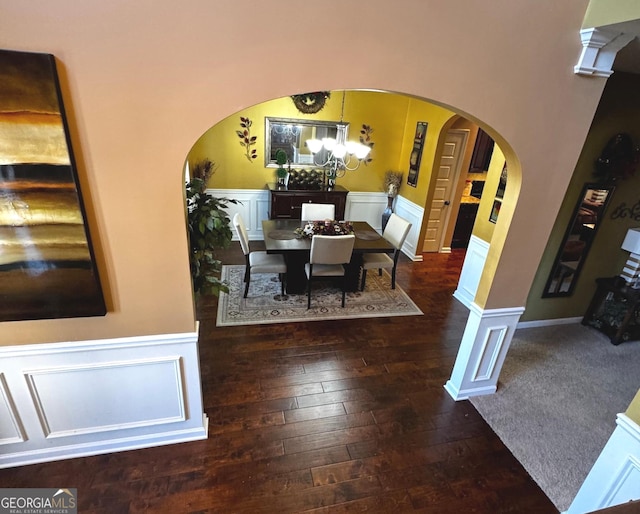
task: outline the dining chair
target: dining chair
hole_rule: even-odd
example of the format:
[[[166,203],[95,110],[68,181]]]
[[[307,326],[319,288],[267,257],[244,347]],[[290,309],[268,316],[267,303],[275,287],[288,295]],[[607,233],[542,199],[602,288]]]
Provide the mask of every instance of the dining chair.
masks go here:
[[[332,220],[335,218],[335,204],[306,203],[301,203],[301,221]]]
[[[363,254],[362,272],[360,289],[364,290],[367,272],[368,269],[378,269],[381,276],[383,268],[391,269],[391,279],[392,289],[395,289],[396,275],[397,264],[402,247],[412,225],[412,224],[394,213],[392,213],[386,226],[383,232],[383,237],[395,247],[391,258],[387,253],[367,253]]]
[[[244,299],[248,294],[249,286],[252,273],[278,273],[281,284],[281,294],[284,295],[285,283],[287,268],[283,254],[269,254],[265,251],[250,251],[249,240],[246,228],[243,220],[240,214],[236,213],[233,218],[233,224],[237,232],[241,246],[243,252],[246,260],[244,282],[245,282]]]
[[[333,278],[342,277],[342,305],[343,309],[345,305],[346,285],[346,270],[345,266],[350,262],[355,241],[355,234],[348,235],[332,236],[324,235],[314,235],[311,242],[309,262],[305,266],[305,271],[307,279],[308,310],[311,305],[311,298],[312,280],[314,277]]]

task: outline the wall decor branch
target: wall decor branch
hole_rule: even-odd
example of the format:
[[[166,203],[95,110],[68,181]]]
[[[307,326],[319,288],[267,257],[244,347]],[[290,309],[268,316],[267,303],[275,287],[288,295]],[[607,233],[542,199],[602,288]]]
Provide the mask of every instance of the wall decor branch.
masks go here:
[[[363,124],[360,133],[359,142],[364,145],[367,146],[373,150],[374,145],[375,143],[371,139],[371,135],[374,131],[371,125]],[[371,151],[368,156],[364,160],[365,166],[373,160],[372,155],[373,152]]]
[[[240,117],[240,125],[243,130],[237,130],[236,133],[240,140],[240,145],[245,148],[246,151],[245,154],[248,160],[252,163],[257,157],[257,150],[251,146],[256,145],[257,137],[255,136],[251,136],[251,130],[252,122],[249,118],[245,117]]]

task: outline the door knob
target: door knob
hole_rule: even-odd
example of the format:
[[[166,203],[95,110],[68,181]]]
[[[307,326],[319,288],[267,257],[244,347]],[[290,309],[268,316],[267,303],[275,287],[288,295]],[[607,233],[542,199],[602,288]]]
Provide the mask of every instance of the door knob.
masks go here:
[[[444,205],[446,206],[450,205],[450,201],[446,200],[445,202],[444,200]]]

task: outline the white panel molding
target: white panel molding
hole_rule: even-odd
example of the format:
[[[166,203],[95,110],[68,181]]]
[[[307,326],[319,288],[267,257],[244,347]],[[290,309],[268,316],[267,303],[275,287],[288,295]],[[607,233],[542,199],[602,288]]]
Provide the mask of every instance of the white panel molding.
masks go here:
[[[73,366],[23,371],[33,402],[46,438],[65,437],[186,421],[184,393],[180,357],[174,356],[168,358],[111,362],[85,366]],[[86,385],[110,381],[110,387],[99,396],[87,391]],[[138,374],[145,377],[145,389],[126,389],[127,385],[138,381]],[[162,399],[152,412],[149,406],[153,399],[149,394],[149,388],[156,394],[162,394]],[[92,420],[91,425],[82,424],[70,425],[70,421],[78,422],[86,418]],[[64,411],[60,410],[60,394],[63,390]],[[145,413],[144,419],[139,419],[139,413]],[[103,424],[95,422],[101,418],[105,420]],[[120,405],[108,405],[115,400]],[[163,365],[166,370],[155,369]],[[131,420],[126,420],[126,416],[132,416]],[[66,425],[66,429],[57,428]]]
[[[0,445],[23,442],[25,439],[25,433],[18,413],[8,388],[4,374],[0,372],[0,398],[2,401],[0,404]]]
[[[469,309],[474,300],[490,247],[491,244],[473,235],[470,239],[461,272],[458,284],[453,296]]]
[[[640,426],[623,413],[617,415],[616,422],[617,426],[586,478],[569,508],[564,514],[580,514],[607,508],[634,500],[640,499]]]
[[[239,200],[242,204],[229,204],[227,210],[230,218],[238,211],[244,219],[250,240],[264,240],[261,221],[268,218],[270,201],[268,189],[243,189],[239,190],[229,189],[207,189],[207,193],[217,197]],[[352,221],[366,221],[379,232],[382,233],[381,222],[382,213],[387,205],[387,195],[382,192],[348,192],[345,209],[345,219]],[[424,213],[424,208],[413,203],[398,195],[395,201],[395,212],[412,223],[412,228],[401,251],[414,261],[423,261],[418,239]],[[233,233],[233,239],[237,241],[237,234]]]
[[[0,347],[0,389],[2,397],[9,398],[20,436],[18,441],[15,434],[4,440],[0,457],[0,468],[202,439],[207,438],[207,418],[203,411],[198,351],[198,335],[197,331],[188,333],[139,336],[125,338]]]
[[[263,240],[262,227],[262,220],[268,219],[269,215],[268,211],[270,203],[269,193],[268,189],[207,189],[206,192],[217,198],[228,198],[242,202],[238,204],[228,204],[226,210],[231,220],[235,214],[239,212],[245,223],[250,240]],[[237,241],[237,234],[233,230],[233,239]]]
[[[410,222],[412,226],[403,246],[403,253],[416,262],[420,262],[423,260],[422,249],[422,242],[419,238],[424,215],[424,207],[416,204],[399,195],[396,199],[395,213]]]
[[[483,310],[473,302],[470,307],[470,312],[451,376],[445,385],[446,390],[454,400],[462,400],[481,395],[492,394],[496,391],[499,375],[514,334],[519,318],[524,311],[523,307]]]
[[[574,67],[574,73],[583,75],[608,78],[613,72],[612,68],[617,52],[635,38],[635,34],[628,34],[617,31],[607,30],[599,28],[587,28],[580,31],[580,36],[583,47],[578,62]]]

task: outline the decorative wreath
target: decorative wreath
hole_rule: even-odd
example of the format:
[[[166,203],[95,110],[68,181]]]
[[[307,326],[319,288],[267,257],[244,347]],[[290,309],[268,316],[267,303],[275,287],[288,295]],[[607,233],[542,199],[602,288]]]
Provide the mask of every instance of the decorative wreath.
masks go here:
[[[330,91],[316,91],[318,92],[313,92],[296,95],[292,95],[291,97],[296,107],[301,113],[308,114],[314,114],[320,111],[325,105],[326,100],[330,97]]]

